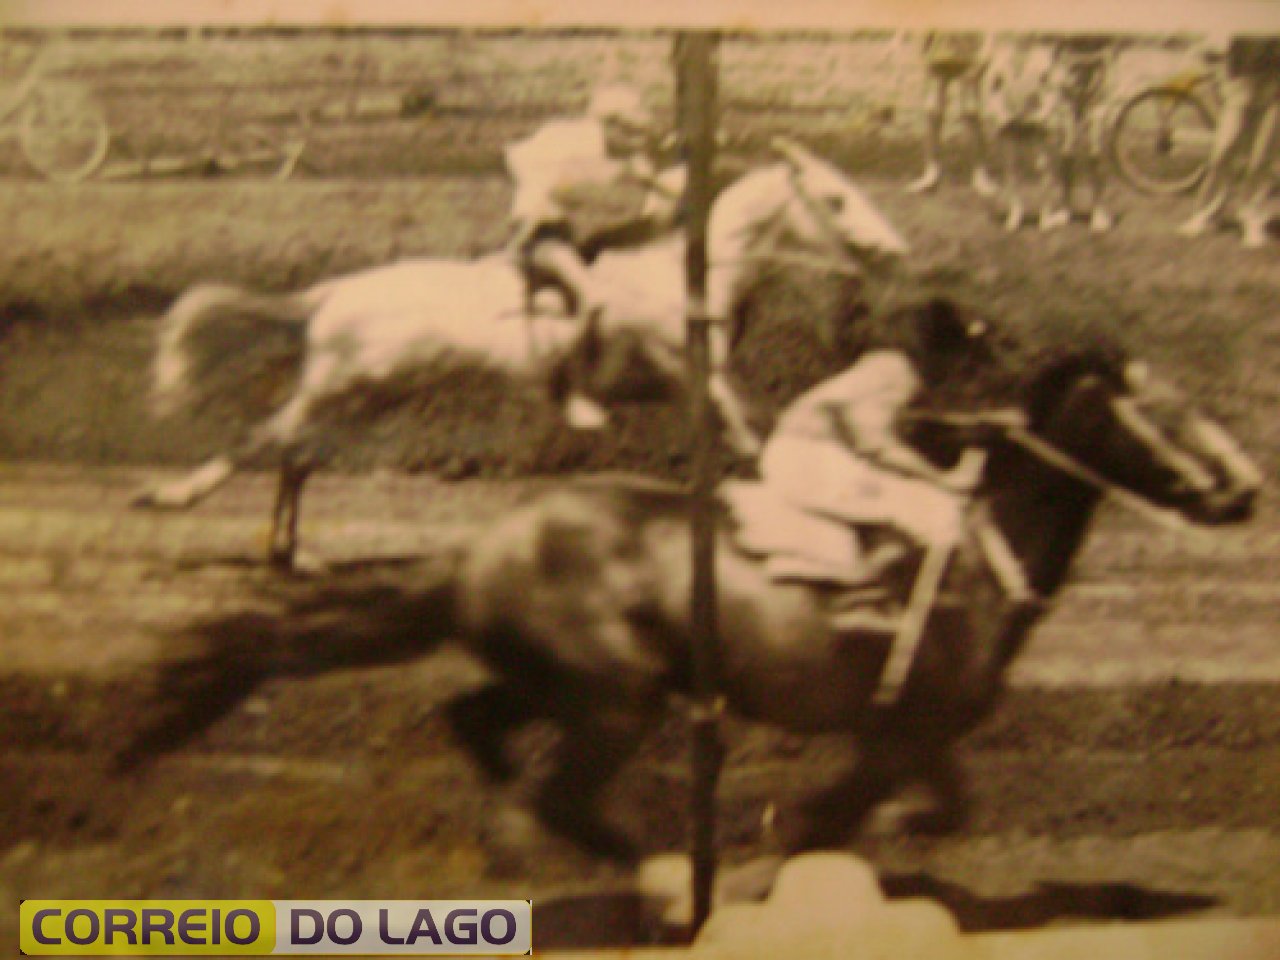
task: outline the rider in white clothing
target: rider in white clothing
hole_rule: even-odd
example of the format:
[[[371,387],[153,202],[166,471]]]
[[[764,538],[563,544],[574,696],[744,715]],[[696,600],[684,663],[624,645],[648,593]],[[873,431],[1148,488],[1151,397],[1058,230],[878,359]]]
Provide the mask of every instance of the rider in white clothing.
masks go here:
[[[950,550],[965,534],[965,498],[979,483],[980,462],[965,457],[952,469],[940,469],[899,437],[898,427],[908,405],[921,393],[959,367],[977,337],[985,336],[985,327],[966,328],[960,319],[943,315],[925,335],[925,347],[916,359],[899,349],[875,349],[865,354],[852,366],[801,395],[781,415],[760,459],[761,478],[790,504],[810,513],[852,525],[888,526],[899,531],[915,545],[934,550]],[[1034,595],[1016,558],[995,526],[979,518],[978,535],[990,566],[1011,601],[1017,604],[1034,601]],[[1016,413],[1005,411],[987,415],[992,422],[1017,421]],[[848,577],[849,571],[832,571],[833,581]],[[866,559],[873,569],[882,561],[873,556]]]
[[[761,457],[761,476],[796,507],[851,524],[887,525],[898,528],[921,546],[953,546],[960,538],[964,524],[961,495],[971,490],[979,478],[961,470],[942,471],[897,437],[895,426],[900,414],[921,388],[921,382],[909,359],[899,351],[872,350],[845,371],[821,383],[797,399],[782,413]]]
[[[595,91],[584,117],[550,120],[527,138],[506,148],[505,161],[516,184],[511,212],[514,229],[511,245],[533,286],[543,280],[559,284],[569,296],[578,314],[585,317],[602,305],[602,297],[596,292],[579,247],[585,239],[582,220],[600,220],[599,209],[605,206],[615,219],[648,219],[660,213],[674,213],[674,201],[664,193],[654,197],[656,182],[653,164],[645,152],[652,139],[653,121],[638,93],[631,88],[609,86]]]

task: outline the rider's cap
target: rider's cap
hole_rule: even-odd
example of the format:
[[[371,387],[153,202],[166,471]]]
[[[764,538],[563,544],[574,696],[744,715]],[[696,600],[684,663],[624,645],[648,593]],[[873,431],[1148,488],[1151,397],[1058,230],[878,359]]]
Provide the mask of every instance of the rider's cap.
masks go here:
[[[632,87],[623,85],[605,85],[596,89],[592,95],[587,107],[587,114],[602,121],[609,120],[619,121],[633,127],[644,128],[651,124],[652,118],[638,90]]]

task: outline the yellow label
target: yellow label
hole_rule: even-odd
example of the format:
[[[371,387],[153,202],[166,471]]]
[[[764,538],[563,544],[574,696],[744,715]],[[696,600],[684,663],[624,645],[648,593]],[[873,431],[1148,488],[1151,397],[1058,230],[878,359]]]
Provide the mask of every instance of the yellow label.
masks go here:
[[[276,946],[276,910],[271,900],[33,900],[23,900],[20,907],[20,948],[25,955],[88,956],[259,956],[271,954]]]

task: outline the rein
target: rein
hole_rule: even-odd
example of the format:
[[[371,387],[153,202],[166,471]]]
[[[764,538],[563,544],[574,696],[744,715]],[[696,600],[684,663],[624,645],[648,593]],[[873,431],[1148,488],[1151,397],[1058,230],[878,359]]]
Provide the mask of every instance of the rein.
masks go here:
[[[805,188],[798,172],[792,168],[788,173],[788,180],[792,188],[794,198],[798,200],[819,226],[823,244],[838,262],[847,264],[851,259],[846,249],[842,232],[834,221],[829,211],[820,203],[815,200]]]
[[[1170,531],[1197,538],[1205,538],[1205,534],[1174,512],[1159,506],[1147,499],[1113,483],[1075,458],[1021,427],[1007,426],[1006,437],[1048,465],[1073,478],[1090,485],[1129,510],[1154,524]]]
[[[1047,465],[1092,487],[1131,511],[1156,525],[1177,533],[1203,538],[1204,534],[1179,515],[1117,485],[1069,454],[1022,427],[984,415],[943,414],[939,415],[918,415],[918,419],[949,425],[969,427],[986,425],[999,427],[1008,439]]]

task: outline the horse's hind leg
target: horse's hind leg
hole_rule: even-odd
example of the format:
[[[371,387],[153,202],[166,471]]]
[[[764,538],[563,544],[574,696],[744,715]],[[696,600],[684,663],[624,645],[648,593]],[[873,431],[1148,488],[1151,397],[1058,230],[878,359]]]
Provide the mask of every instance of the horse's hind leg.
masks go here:
[[[167,509],[187,509],[211,495],[227,483],[238,470],[271,448],[290,450],[310,411],[311,397],[300,393],[265,423],[255,429],[249,439],[230,453],[217,455],[177,480],[151,486],[139,492],[130,503],[136,507]]]
[[[965,822],[971,806],[963,771],[947,745],[933,746],[889,738],[866,742],[854,770],[807,803],[798,841],[791,845],[799,849],[841,845],[862,828],[880,835],[914,834],[940,834],[954,830]],[[928,789],[928,796],[895,796],[896,791],[917,782]]]
[[[506,736],[541,715],[525,697],[505,683],[497,681],[455,698],[446,708],[446,714],[455,736],[490,779],[499,784],[509,783],[518,771],[506,752]]]
[[[303,439],[312,411],[315,396],[304,387],[289,402],[267,421],[256,429],[246,449],[255,456],[269,450],[279,451],[280,471],[276,500],[273,509],[267,561],[272,565],[286,569],[294,568],[297,556],[298,532],[302,492],[307,480],[316,467],[318,456]]]

